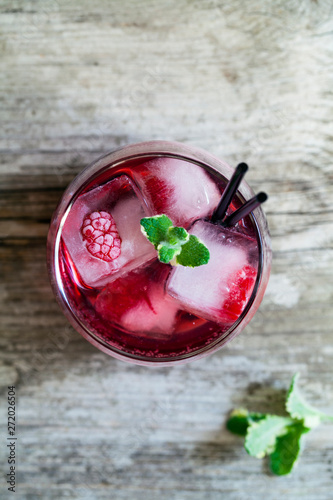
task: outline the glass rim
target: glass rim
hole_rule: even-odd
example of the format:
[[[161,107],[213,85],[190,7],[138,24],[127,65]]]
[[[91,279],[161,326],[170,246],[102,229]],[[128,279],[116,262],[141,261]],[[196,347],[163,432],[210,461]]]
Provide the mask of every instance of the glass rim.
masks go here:
[[[177,142],[165,141],[147,141],[123,146],[101,156],[87,166],[74,178],[65,191],[52,217],[47,242],[47,264],[52,288],[62,311],[73,327],[88,341],[103,352],[123,361],[148,366],[171,366],[202,358],[218,350],[239,334],[253,317],[263,297],[267,284],[270,270],[271,260],[270,238],[266,218],[261,207],[256,208],[250,216],[256,228],[260,250],[259,265],[255,287],[243,312],[227,331],[208,344],[191,352],[169,357],[151,357],[134,354],[116,348],[92,332],[75,313],[69,303],[63,286],[59,264],[60,239],[63,226],[71,207],[79,195],[83,192],[87,183],[105,171],[135,158],[166,156],[174,157],[197,164],[226,179],[230,178],[234,170],[230,165],[202,149]],[[237,192],[245,200],[251,198],[254,193],[246,181],[242,180]]]

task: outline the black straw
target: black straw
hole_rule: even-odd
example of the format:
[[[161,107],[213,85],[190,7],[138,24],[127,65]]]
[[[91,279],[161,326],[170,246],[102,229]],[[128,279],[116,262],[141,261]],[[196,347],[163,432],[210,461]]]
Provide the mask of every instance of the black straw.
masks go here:
[[[233,175],[230,179],[223,193],[219,204],[213,214],[211,220],[212,222],[221,221],[225,216],[229,205],[238,188],[239,185],[248,169],[248,165],[245,163],[240,163],[237,167]]]
[[[242,219],[248,215],[256,208],[262,203],[266,201],[268,197],[266,193],[261,192],[249,200],[242,206],[230,215],[223,221],[222,226],[233,226]]]

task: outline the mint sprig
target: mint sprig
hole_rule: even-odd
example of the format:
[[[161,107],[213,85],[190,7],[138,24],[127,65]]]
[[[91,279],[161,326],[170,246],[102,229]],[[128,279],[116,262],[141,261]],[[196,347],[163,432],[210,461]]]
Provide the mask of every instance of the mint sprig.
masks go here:
[[[208,248],[195,236],[190,234],[182,227],[173,226],[171,219],[164,214],[145,218],[140,220],[141,230],[146,237],[154,246],[158,253],[158,257],[161,262],[190,267],[197,267],[208,263],[210,256]]]
[[[320,423],[324,421],[333,421],[333,417],[325,414],[315,409],[306,402],[298,389],[297,382],[299,374],[295,374],[292,379],[287,395],[286,402],[286,409],[290,416],[285,417],[268,414],[249,412],[242,408],[232,411],[226,425],[227,429],[235,434],[240,435],[245,437],[245,449],[250,455],[258,458],[262,458],[268,454],[271,471],[277,475],[285,475],[291,472],[298,458],[302,448],[303,436]]]

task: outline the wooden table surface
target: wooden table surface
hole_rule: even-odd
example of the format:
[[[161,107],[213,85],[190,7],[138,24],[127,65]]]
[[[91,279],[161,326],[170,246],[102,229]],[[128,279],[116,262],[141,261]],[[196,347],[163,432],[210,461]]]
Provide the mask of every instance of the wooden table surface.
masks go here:
[[[282,499],[332,500],[333,425],[323,425],[309,435],[298,467],[290,477],[278,478],[269,474],[266,462],[247,456],[241,440],[224,430],[227,413],[238,405],[269,412],[278,410],[293,373],[301,371],[300,385],[309,400],[321,410],[333,413],[333,196],[333,63],[333,8],[329,0],[223,2],[219,0],[135,0],[30,1],[2,0],[1,5],[1,86],[0,243],[1,350],[0,357],[2,498],[34,499],[199,500],[275,500]],[[174,140],[204,148],[233,165],[245,160],[251,165],[246,179],[255,190],[266,190],[271,196],[265,207],[272,236],[274,259],[269,289],[258,313],[246,330],[223,350],[203,360],[178,367],[152,369],[122,363],[98,351],[71,329],[60,311],[49,286],[45,262],[45,241],[50,217],[66,185],[88,162],[120,145],[152,139]],[[7,386],[16,385],[17,402],[17,496],[7,491]]]

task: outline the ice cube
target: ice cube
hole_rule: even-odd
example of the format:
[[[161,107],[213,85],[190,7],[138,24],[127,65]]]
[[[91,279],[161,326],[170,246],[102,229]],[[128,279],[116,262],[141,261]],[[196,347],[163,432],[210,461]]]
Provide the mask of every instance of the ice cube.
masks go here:
[[[165,283],[170,271],[169,267],[156,261],[150,265],[134,270],[112,282],[107,285],[99,295],[96,301],[95,308],[102,318],[117,324],[122,328],[137,334],[144,333],[150,333],[155,337],[161,338],[170,336],[174,328],[178,306],[177,302],[165,293]]]
[[[97,187],[78,197],[71,208],[64,224],[62,232],[63,240],[72,263],[75,267],[73,274],[79,274],[81,283],[89,287],[101,287],[121,274],[129,271],[156,257],[156,250],[143,235],[140,228],[140,218],[148,216],[147,209],[134,190],[130,179],[126,175],[122,175],[101,186]]]
[[[164,289],[155,285],[152,285],[148,294],[150,303],[149,305],[146,301],[141,301],[134,307],[130,309],[122,316],[121,323],[124,328],[130,331],[152,333],[160,338],[163,336],[169,337],[173,331],[176,318],[176,314],[179,309],[178,304],[164,293]]]
[[[197,221],[188,232],[197,236],[208,248],[210,252],[210,259],[207,264],[194,268],[179,266],[174,268],[167,283],[167,292],[178,301],[180,308],[206,319],[226,325],[232,324],[239,316],[245,307],[252,292],[257,274],[258,256],[257,244],[255,240],[234,230],[230,230],[204,221]]]
[[[205,217],[211,214],[218,204],[221,195],[219,189],[204,169],[195,164],[180,160],[171,158],[158,158],[146,162],[138,172],[134,172],[134,177],[141,190],[146,201],[154,214],[160,214],[164,213],[169,216],[175,225],[187,228],[193,222],[197,219]]]

